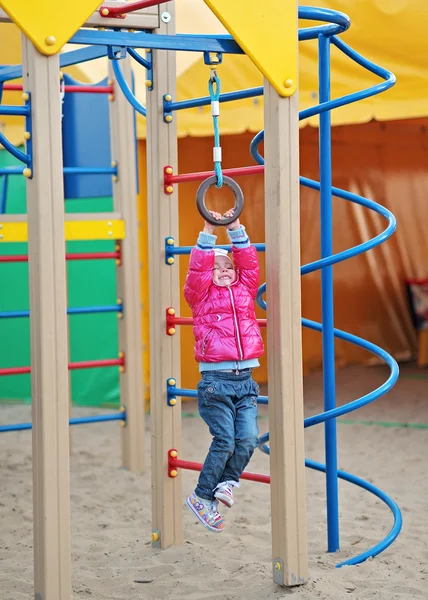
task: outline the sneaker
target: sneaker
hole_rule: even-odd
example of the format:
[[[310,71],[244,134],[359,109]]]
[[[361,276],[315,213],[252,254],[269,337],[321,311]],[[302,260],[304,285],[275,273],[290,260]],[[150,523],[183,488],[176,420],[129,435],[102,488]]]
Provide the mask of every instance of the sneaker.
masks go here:
[[[239,485],[237,482],[227,481],[225,482],[221,482],[216,488],[214,492],[215,498],[221,502],[229,508],[233,506],[234,502],[233,495],[233,488],[234,486],[238,487]]]
[[[194,492],[186,499],[186,504],[202,524],[203,526],[212,531],[217,532],[222,532],[224,528],[224,523],[220,514],[218,513],[217,508],[218,503],[216,501],[212,502],[198,497]]]

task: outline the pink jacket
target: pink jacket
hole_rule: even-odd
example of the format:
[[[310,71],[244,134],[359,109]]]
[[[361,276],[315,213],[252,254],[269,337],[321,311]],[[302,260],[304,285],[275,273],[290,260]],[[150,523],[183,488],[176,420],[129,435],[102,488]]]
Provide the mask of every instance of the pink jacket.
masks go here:
[[[264,345],[256,318],[254,302],[259,287],[259,266],[256,249],[252,246],[240,249],[233,246],[232,251],[237,277],[231,286],[218,286],[213,283],[214,251],[204,251],[194,247],[191,252],[189,268],[184,289],[185,298],[192,310],[194,322],[193,329],[195,340],[195,357],[198,362],[213,362],[245,360],[260,357],[264,351]]]

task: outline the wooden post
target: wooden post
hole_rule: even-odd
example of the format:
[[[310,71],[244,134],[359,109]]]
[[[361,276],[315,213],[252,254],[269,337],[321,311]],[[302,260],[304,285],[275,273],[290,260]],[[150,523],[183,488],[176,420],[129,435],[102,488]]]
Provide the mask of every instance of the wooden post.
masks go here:
[[[280,585],[291,586],[304,583],[308,578],[306,525],[306,498],[305,494],[302,360],[300,271],[299,147],[298,140],[298,93],[288,98],[281,98],[269,83],[265,81],[264,101],[265,109],[265,195],[267,308],[269,363],[268,370],[272,530],[272,544],[274,581]]]
[[[179,308],[179,273],[178,264],[166,265],[165,260],[165,238],[172,236],[178,245],[178,205],[177,190],[171,195],[164,194],[163,167],[170,165],[177,172],[177,143],[175,117],[171,123],[165,123],[163,117],[163,95],[170,94],[174,99],[176,83],[175,52],[153,51],[153,90],[147,93],[147,146],[148,168],[148,213],[150,292],[150,391],[152,442],[152,506],[153,544],[163,548],[183,543],[181,481],[180,473],[174,480],[168,477],[168,452],[171,448],[180,449],[181,441],[181,403],[179,397],[175,406],[167,406],[167,379],[174,378],[179,386],[180,374],[180,340],[178,330],[174,336],[166,336],[166,308],[171,307]],[[174,6],[172,2],[160,5],[160,13],[169,13],[171,18],[168,23],[161,23],[158,33],[172,35],[175,31]]]
[[[113,178],[114,211],[120,213],[125,222],[125,237],[122,242],[122,264],[117,269],[117,291],[118,299],[123,302],[123,317],[119,322],[119,350],[125,354],[125,368],[121,376],[120,386],[121,390],[121,404],[126,408],[127,418],[126,425],[122,430],[122,465],[136,474],[144,470],[144,401],[142,363],[141,319],[140,302],[140,281],[137,198],[134,111],[116,83],[116,95],[110,105],[111,139],[111,151],[112,161],[118,164],[118,178]],[[131,87],[131,76],[130,57],[119,61],[127,83]],[[111,66],[109,75],[113,77]]]
[[[61,104],[59,90],[59,54],[50,57],[40,54],[23,35],[23,60],[24,90],[31,93],[32,117],[33,179],[27,181],[28,238],[30,304],[32,412],[34,543],[34,564],[35,600],[70,600],[71,594],[70,494],[69,475],[69,397],[68,374],[67,303],[64,225],[64,205],[61,134]]]

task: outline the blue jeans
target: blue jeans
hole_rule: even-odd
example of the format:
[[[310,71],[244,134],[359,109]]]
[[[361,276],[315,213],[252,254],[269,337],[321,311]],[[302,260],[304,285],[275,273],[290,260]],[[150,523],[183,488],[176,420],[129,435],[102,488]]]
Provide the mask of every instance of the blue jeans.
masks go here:
[[[207,500],[214,500],[214,491],[218,484],[225,481],[238,481],[258,444],[257,403],[259,388],[256,382],[252,379],[251,371],[242,371],[238,374],[218,371],[202,372],[202,379],[198,385],[198,403],[199,413],[208,426],[213,439],[202,469],[195,492],[200,497]]]

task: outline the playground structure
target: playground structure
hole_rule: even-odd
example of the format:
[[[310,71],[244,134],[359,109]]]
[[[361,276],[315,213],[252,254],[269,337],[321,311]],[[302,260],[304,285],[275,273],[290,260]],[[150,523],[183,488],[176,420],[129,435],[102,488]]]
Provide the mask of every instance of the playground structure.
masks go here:
[[[258,301],[267,311],[269,353],[269,410],[270,434],[260,439],[261,448],[270,455],[271,475],[246,474],[244,478],[271,484],[272,522],[272,564],[275,583],[288,586],[306,582],[307,570],[303,427],[326,422],[326,466],[306,460],[307,466],[326,472],[328,549],[332,553],[339,548],[337,477],[358,484],[384,500],[394,513],[394,524],[388,536],[374,548],[341,564],[355,564],[384,550],[400,532],[401,514],[394,501],[372,485],[337,469],[335,418],[375,400],[393,386],[399,373],[396,363],[386,352],[370,343],[334,328],[332,264],[366,251],[389,238],[396,226],[390,212],[370,200],[332,187],[329,110],[385,90],[394,83],[394,75],[358,55],[337,37],[350,26],[348,17],[338,12],[305,7],[299,9],[298,17],[325,23],[298,30],[298,40],[318,39],[320,68],[319,105],[298,113],[297,86],[297,6],[268,5],[281,13],[275,20],[281,25],[281,36],[273,36],[278,54],[273,63],[263,52],[263,34],[256,45],[251,27],[258,4],[246,2],[247,17],[240,2],[207,2],[234,37],[174,35],[174,2],[162,5],[155,0],[132,3],[112,2],[90,16],[76,15],[76,26],[86,25],[69,38],[68,32],[39,38],[11,11],[23,31],[23,67],[4,67],[0,71],[0,84],[24,76],[23,108],[0,106],[0,113],[26,116],[26,154],[11,146],[1,133],[0,142],[26,165],[21,171],[27,180],[32,358],[35,585],[36,597],[62,600],[70,596],[70,544],[69,505],[67,331],[62,164],[61,157],[59,67],[108,55],[115,94],[111,107],[114,213],[74,219],[65,223],[65,239],[120,239],[118,274],[121,355],[114,364],[121,366],[122,413],[110,417],[123,421],[123,465],[138,473],[143,469],[143,409],[138,276],[138,245],[136,224],[133,109],[147,117],[150,281],[153,545],[164,548],[183,541],[180,468],[199,469],[201,465],[180,459],[181,397],[195,397],[196,392],[179,388],[180,356],[177,326],[191,324],[191,320],[176,316],[175,307],[179,306],[179,282],[174,256],[191,252],[178,244],[178,210],[176,185],[182,181],[205,180],[214,173],[177,174],[176,110],[213,103],[211,97],[175,103],[175,50],[187,50],[204,53],[208,72],[219,65],[225,54],[246,52],[266,76],[264,88],[219,94],[218,103],[264,94],[265,130],[255,137],[250,152],[258,165],[222,171],[229,177],[265,172],[266,244],[255,244],[259,251],[266,250],[267,284],[260,289]],[[303,420],[301,337],[300,275],[322,268],[323,325],[303,319],[302,324],[323,333],[325,412]],[[320,113],[320,183],[300,177],[300,184],[320,190],[322,246],[320,260],[300,268],[298,142],[298,120]],[[392,371],[387,381],[375,391],[341,408],[335,408],[334,336],[360,345],[386,361]],[[332,194],[380,213],[389,223],[384,232],[357,247],[332,256]],[[372,88],[332,101],[329,95],[329,55],[331,42],[353,60],[385,80]],[[131,90],[131,58],[147,69],[147,108],[137,100]],[[27,240],[27,225],[14,217],[1,216],[2,242]],[[63,55],[57,52],[66,41],[89,46]],[[271,18],[259,26],[269,31],[274,25]],[[257,150],[264,137],[265,159]],[[287,23],[292,35],[284,36],[283,23]],[[134,49],[146,49],[145,59]],[[279,50],[285,37],[288,45]],[[267,304],[261,297],[267,292]]]

